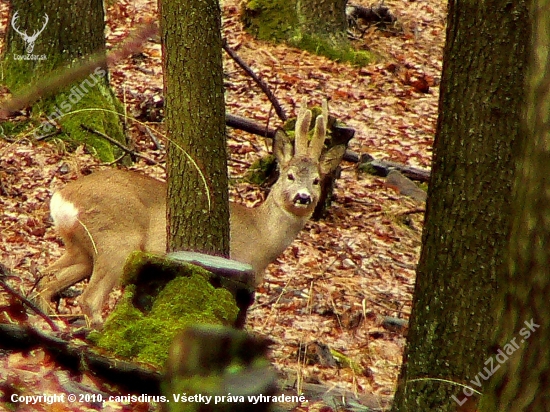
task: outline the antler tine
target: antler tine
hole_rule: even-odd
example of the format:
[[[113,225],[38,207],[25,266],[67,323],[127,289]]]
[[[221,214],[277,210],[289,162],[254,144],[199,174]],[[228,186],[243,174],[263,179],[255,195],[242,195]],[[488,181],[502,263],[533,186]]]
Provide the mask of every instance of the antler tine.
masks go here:
[[[295,155],[305,155],[308,150],[308,139],[307,135],[308,133],[312,115],[311,111],[307,109],[307,101],[304,97],[296,122],[295,133]]]
[[[324,118],[325,134],[328,127],[328,117],[329,119],[328,112],[328,103],[327,99],[323,99],[322,104],[322,114]]]
[[[19,21],[19,17],[18,10],[17,13],[16,11],[12,17],[12,21],[11,19],[12,26],[15,32],[22,36],[25,36],[25,33],[23,33],[19,30],[18,30],[16,26],[18,19]]]
[[[319,160],[323,149],[326,133],[326,121],[324,115],[320,115],[316,118],[316,122],[314,132],[309,149],[309,155],[311,159]]]
[[[323,150],[326,133],[328,126],[328,103],[326,99],[323,99],[322,104],[322,114],[317,117],[313,136],[310,144],[309,153],[310,157],[317,160],[320,158],[322,150]]]

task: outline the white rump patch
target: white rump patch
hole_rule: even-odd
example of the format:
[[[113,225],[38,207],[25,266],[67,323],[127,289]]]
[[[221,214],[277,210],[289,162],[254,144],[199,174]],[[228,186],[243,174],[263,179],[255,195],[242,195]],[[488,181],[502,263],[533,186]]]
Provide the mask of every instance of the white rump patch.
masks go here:
[[[78,210],[74,204],[64,199],[60,193],[56,192],[52,197],[50,203],[50,213],[54,222],[56,229],[61,231],[68,230],[72,228],[77,224],[78,220]]]

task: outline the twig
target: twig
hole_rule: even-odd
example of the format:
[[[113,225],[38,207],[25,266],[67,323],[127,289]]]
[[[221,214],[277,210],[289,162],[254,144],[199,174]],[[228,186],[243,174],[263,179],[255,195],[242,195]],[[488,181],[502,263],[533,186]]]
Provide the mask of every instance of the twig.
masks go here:
[[[112,166],[120,162],[126,155],[126,152],[119,156],[119,157],[115,159],[111,162],[104,163],[103,165],[110,166]]]
[[[156,137],[151,131],[149,127],[146,125],[144,125],[145,129],[145,130],[154,144],[156,149],[158,150],[162,150],[163,148],[162,144],[160,142]]]
[[[136,151],[130,149],[114,139],[107,135],[101,132],[87,126],[81,123],[81,128],[88,132],[95,134],[103,138],[118,147],[122,150],[128,154],[135,156],[140,157],[151,163],[155,165],[159,165],[159,163],[153,159],[150,158]]]
[[[405,312],[401,309],[392,308],[383,304],[380,303],[372,299],[368,298],[367,300],[371,303],[380,307],[388,311],[396,313],[402,315],[410,315],[410,313]]]
[[[0,323],[0,348],[11,350],[28,350],[33,348],[40,347],[51,353],[55,354],[56,361],[74,371],[81,372],[85,370],[91,372],[110,383],[121,386],[126,390],[156,395],[160,393],[160,382],[162,377],[161,373],[149,367],[120,359],[112,358],[97,353],[88,347],[75,340],[66,340],[60,337],[42,332],[32,327]]]
[[[53,132],[49,133],[48,134],[39,136],[34,139],[36,141],[40,141],[45,140],[54,136],[61,134],[61,130],[58,129]]]
[[[409,215],[412,214],[421,213],[425,213],[425,208],[415,208],[413,209],[412,209],[396,213],[397,216]]]
[[[237,55],[235,51],[228,46],[226,38],[222,40],[222,46],[231,58],[251,77],[267,96],[269,100],[272,104],[279,118],[284,122],[288,119],[288,117],[266,82],[262,79],[258,77],[246,63]]]
[[[27,306],[34,312],[44,320],[51,328],[55,332],[59,331],[58,327],[49,316],[48,316],[30,300],[23,296],[18,292],[14,290],[11,286],[9,286],[3,278],[3,276],[0,276],[0,285],[4,290]]]

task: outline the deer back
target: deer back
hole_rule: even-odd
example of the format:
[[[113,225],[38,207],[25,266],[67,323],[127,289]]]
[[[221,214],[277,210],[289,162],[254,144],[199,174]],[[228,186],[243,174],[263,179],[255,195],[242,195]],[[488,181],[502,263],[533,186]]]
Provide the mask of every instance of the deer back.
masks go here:
[[[54,194],[50,206],[52,218],[57,231],[63,238],[78,241],[82,249],[86,250],[92,258],[99,253],[117,253],[118,247],[125,237],[136,238],[135,250],[147,250],[161,253],[165,253],[166,221],[165,213],[166,193],[165,183],[139,173],[115,170],[104,170],[78,179]]]

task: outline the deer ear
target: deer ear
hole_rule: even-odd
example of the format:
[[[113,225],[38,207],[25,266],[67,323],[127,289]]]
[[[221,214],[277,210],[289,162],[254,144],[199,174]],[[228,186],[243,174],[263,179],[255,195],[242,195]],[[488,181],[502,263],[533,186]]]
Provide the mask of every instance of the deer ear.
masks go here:
[[[336,169],[340,163],[345,153],[346,148],[345,145],[338,145],[331,148],[321,155],[319,163],[319,167],[322,175],[330,173]]]
[[[285,167],[289,163],[292,158],[293,154],[293,145],[290,138],[288,136],[282,129],[277,129],[274,137],[273,146],[273,153],[279,163],[280,167]]]

